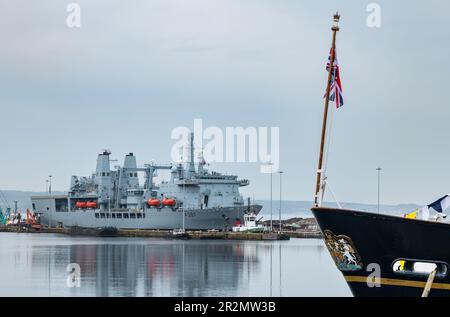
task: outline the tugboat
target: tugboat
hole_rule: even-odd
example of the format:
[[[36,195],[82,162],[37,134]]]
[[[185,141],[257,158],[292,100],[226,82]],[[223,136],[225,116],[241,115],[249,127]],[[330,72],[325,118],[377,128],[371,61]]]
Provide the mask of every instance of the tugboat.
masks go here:
[[[239,220],[238,220],[236,224],[232,229],[233,232],[244,232],[261,233],[265,231],[266,231],[266,227],[262,225],[258,224],[256,219],[257,215],[253,213],[246,213],[248,214],[244,214],[244,224],[242,225]]]
[[[336,56],[336,34],[339,30],[340,15],[336,13],[334,17],[332,46],[328,66],[328,79],[325,97],[325,106],[315,196],[315,206],[311,209],[322,231],[325,244],[337,267],[342,273],[354,296],[360,297],[385,296],[450,296],[450,251],[447,244],[450,239],[450,224],[443,213],[450,204],[449,194],[421,209],[405,215],[404,217],[322,206],[323,194],[327,184],[323,166],[324,150],[329,101],[335,101],[337,106],[342,102],[339,73]],[[429,216],[434,212],[434,217]]]

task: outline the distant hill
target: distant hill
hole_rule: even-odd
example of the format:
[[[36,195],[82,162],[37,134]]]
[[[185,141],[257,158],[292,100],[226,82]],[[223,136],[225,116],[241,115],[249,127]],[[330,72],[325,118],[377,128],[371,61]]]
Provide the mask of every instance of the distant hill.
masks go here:
[[[313,201],[282,201],[282,219],[286,219],[296,217],[301,217],[303,218],[312,217],[312,214],[310,210],[313,205]],[[398,215],[413,211],[421,206],[413,204],[400,204],[398,205],[380,205],[380,213]],[[343,202],[341,204],[342,208],[353,209],[371,212],[377,212],[377,205],[356,203]],[[263,208],[260,214],[265,220],[270,218],[270,200],[259,200],[255,203],[261,204]],[[273,219],[279,219],[279,201],[273,199],[272,209],[273,215]],[[324,205],[331,207],[337,207],[337,203],[325,202]]]
[[[313,203],[308,201],[282,201],[282,219],[297,217],[307,218],[312,216],[310,209]],[[34,192],[24,191],[4,190],[0,192],[4,194],[5,200],[9,203],[10,207],[14,207],[14,201],[18,201],[18,207],[21,211],[31,207],[31,196],[46,195],[46,192]],[[383,213],[400,214],[412,211],[417,208],[419,208],[419,206],[412,204],[402,204],[398,205],[381,205],[380,209]],[[376,212],[378,206],[369,204],[347,203],[341,203],[343,208],[353,209]],[[255,202],[264,206],[260,214],[265,220],[270,218],[270,200],[259,200]],[[272,211],[273,209],[273,219],[278,219],[279,215],[279,201],[273,199]],[[3,199],[0,199],[0,207],[5,208],[6,204]],[[326,206],[336,206],[336,203],[325,203]],[[53,194],[64,194],[64,192],[53,192]]]
[[[48,193],[42,192],[17,191],[13,190],[2,190],[0,193],[0,206],[3,210],[7,207],[14,208],[14,201],[17,201],[19,211],[20,210],[26,210],[27,208],[31,208],[31,196],[45,195]],[[64,194],[61,192],[52,192],[52,194]],[[4,199],[1,198],[4,197]]]

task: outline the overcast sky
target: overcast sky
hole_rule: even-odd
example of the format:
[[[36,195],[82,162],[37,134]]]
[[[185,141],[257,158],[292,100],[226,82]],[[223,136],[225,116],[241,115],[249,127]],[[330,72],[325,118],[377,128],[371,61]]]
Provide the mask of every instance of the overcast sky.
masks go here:
[[[194,118],[202,118],[205,126],[280,127],[280,164],[284,174],[284,198],[292,200],[312,200],[319,145],[326,74],[324,69],[331,40],[331,16],[337,9],[343,15],[337,45],[346,106],[333,113],[333,134],[328,162],[329,180],[338,200],[375,204],[377,195],[376,167],[382,166],[382,203],[426,203],[450,191],[448,165],[450,160],[448,77],[450,62],[448,15],[450,3],[443,1],[377,1],[381,8],[381,28],[369,28],[366,23],[368,1],[232,0],[94,0],[74,1],[81,5],[81,28],[67,28],[66,21],[68,0],[0,0],[0,100],[1,120],[0,189],[44,190],[46,175],[53,174],[54,189],[67,191],[71,174],[89,175],[94,169],[97,154],[104,148],[110,149],[121,164],[125,153],[135,152],[139,165],[152,160],[164,163],[171,160],[170,151],[174,142],[170,137],[172,129],[179,126],[192,127]],[[251,185],[243,190],[244,194],[263,199],[269,198],[269,174],[260,174],[260,164],[222,163],[211,167],[250,179]],[[278,197],[278,175],[274,175],[274,198]]]

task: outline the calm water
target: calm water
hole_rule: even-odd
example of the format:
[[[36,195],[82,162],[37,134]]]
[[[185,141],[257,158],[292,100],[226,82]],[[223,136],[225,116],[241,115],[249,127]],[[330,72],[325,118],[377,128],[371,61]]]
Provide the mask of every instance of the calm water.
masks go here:
[[[49,234],[28,234],[0,233],[0,296],[351,296],[342,276],[335,267],[321,240],[311,239],[293,239],[289,241],[203,241],[193,240],[189,241],[125,238],[107,238],[73,237]],[[66,270],[69,263],[77,263],[80,268],[80,287],[67,287],[67,281],[69,274]]]

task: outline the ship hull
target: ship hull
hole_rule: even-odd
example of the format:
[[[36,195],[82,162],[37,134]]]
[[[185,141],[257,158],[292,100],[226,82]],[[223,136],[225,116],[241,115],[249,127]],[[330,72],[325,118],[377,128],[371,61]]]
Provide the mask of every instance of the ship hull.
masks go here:
[[[450,277],[449,273],[450,251],[448,244],[450,240],[450,224],[432,222],[358,211],[329,208],[313,208],[312,211],[321,229],[325,243],[331,255],[337,266],[341,271],[354,296],[359,297],[386,296],[403,297],[417,297],[421,296],[426,284],[429,274],[419,274],[415,271],[409,271],[394,269],[395,264],[400,260],[414,263],[419,262],[437,264],[442,274],[438,274],[433,282],[429,296],[450,296]],[[349,249],[352,256],[346,257],[345,254]],[[380,279],[373,279],[374,275]],[[348,258],[352,259],[349,264]]]
[[[53,227],[57,226],[70,227],[74,226],[82,228],[93,228],[112,227],[120,229],[151,229],[170,230],[183,227],[183,212],[169,208],[150,208],[141,212],[119,211],[77,210],[73,211],[59,212],[49,209],[48,211],[44,208],[40,208],[35,211],[40,214],[40,224]],[[231,229],[238,217],[242,223],[244,213],[248,211],[249,206],[237,206],[235,207],[228,207],[205,209],[194,209],[185,211],[184,226],[186,230],[206,230],[215,229],[220,230],[227,229]],[[259,205],[251,205],[250,210],[258,214],[263,207]]]

